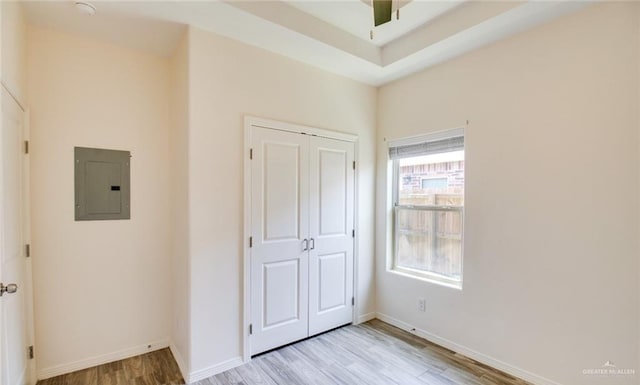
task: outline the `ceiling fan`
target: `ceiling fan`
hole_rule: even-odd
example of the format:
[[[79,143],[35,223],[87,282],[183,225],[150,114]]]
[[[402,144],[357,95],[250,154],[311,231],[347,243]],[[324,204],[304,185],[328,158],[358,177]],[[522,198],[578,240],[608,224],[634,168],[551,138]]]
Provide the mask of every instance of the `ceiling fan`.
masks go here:
[[[368,3],[369,1],[373,11],[373,26],[374,28],[391,21],[395,10],[396,15],[396,19],[399,20],[399,14],[401,6],[406,4],[409,1],[389,0],[362,0]],[[373,28],[370,31],[370,39],[373,40]]]

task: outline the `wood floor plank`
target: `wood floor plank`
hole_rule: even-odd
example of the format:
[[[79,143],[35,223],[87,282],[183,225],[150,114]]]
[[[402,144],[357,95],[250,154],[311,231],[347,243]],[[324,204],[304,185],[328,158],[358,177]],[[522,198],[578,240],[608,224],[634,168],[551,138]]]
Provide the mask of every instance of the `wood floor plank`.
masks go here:
[[[525,385],[528,383],[523,380],[497,370],[492,368],[491,370],[486,373],[481,377],[485,378],[490,379],[500,384],[506,384]]]
[[[261,357],[258,361],[258,363],[263,370],[278,384],[305,384],[303,378],[291,368],[287,364],[282,357],[279,351],[276,350]]]
[[[304,357],[299,354],[297,350],[290,346],[280,350],[281,355],[288,366],[298,373],[305,383],[311,385],[338,385],[329,377],[328,377],[311,362],[304,359]]]
[[[213,376],[206,379],[200,381],[195,384],[196,385],[221,385],[221,383],[214,377],[216,376]]]
[[[38,381],[38,385],[180,385],[184,384],[180,371],[169,349],[167,348],[145,354],[83,370],[44,380]]]
[[[359,384],[361,381],[361,379],[351,372],[347,370],[344,366],[337,364],[331,364],[320,369],[325,375],[333,380],[336,384],[343,385],[348,385]]]
[[[377,370],[371,370],[371,368],[366,365],[362,363],[351,363],[346,369],[359,379],[359,382],[363,384],[374,385],[394,385],[399,383],[383,375]]]
[[[56,377],[48,379],[41,381],[38,382],[38,385],[63,385],[63,379],[61,376],[57,376],[59,377]]]
[[[323,368],[333,366],[336,362],[336,356],[323,351],[319,338],[314,338],[309,340],[303,341],[297,344],[293,345],[293,348],[297,350],[304,357],[311,362],[315,363],[316,366]]]
[[[238,373],[245,381],[247,385],[277,385],[259,366],[252,361],[245,365],[242,365],[236,368]]]
[[[419,348],[423,348],[431,345],[429,342],[417,336],[402,330],[384,322],[377,319],[374,319],[361,326],[366,327],[368,326],[374,328],[380,332],[390,335],[399,340],[412,345]]]
[[[479,376],[478,376],[472,372],[463,370],[463,369],[451,366],[441,373],[441,376],[451,380],[457,383],[463,383],[467,385],[483,385],[482,381],[481,381]]]
[[[242,377],[238,373],[236,369],[231,369],[226,371],[215,376],[215,377],[221,385],[245,385]]]
[[[143,356],[136,356],[122,361],[123,368],[126,379],[135,379],[144,375],[148,373],[145,367],[145,360]]]
[[[97,385],[118,385],[127,383],[128,381],[125,374],[123,370],[119,370],[117,371],[110,371],[98,377]],[[65,381],[64,385],[68,385]]]
[[[122,360],[109,363],[104,364],[97,367],[98,372],[98,376],[100,376],[113,372],[121,371],[123,368],[122,363],[124,362]]]
[[[447,366],[436,354],[428,350],[426,351],[413,345],[404,342],[400,340],[396,340],[393,344],[387,348],[391,353],[408,362],[414,363],[422,368],[426,367],[430,372],[441,372],[445,370]],[[394,338],[385,334],[385,338],[394,340]]]
[[[317,339],[317,343],[314,347],[324,356],[333,358],[334,362],[346,368],[355,363],[363,363],[369,365],[373,363],[363,358],[366,350],[363,346],[358,355],[357,347],[351,346],[351,343],[343,339],[335,338],[335,335],[328,335],[326,336],[321,336]],[[376,368],[374,364],[371,368],[372,370]]]
[[[440,373],[424,372],[419,378],[427,384],[432,385],[458,385],[457,383],[447,378],[440,375]]]
[[[67,378],[66,383],[70,385],[82,385],[96,383],[97,381],[97,368],[93,367],[95,368],[91,368],[74,372],[69,374]]]
[[[394,345],[372,344],[372,346],[367,350],[371,359],[386,363],[406,372],[416,377],[428,370],[434,367],[418,360],[414,360],[403,354],[401,350],[396,348]],[[347,332],[354,335],[358,335],[356,327]],[[365,337],[359,339],[363,343],[367,342]],[[382,339],[378,338],[375,340],[382,343]]]

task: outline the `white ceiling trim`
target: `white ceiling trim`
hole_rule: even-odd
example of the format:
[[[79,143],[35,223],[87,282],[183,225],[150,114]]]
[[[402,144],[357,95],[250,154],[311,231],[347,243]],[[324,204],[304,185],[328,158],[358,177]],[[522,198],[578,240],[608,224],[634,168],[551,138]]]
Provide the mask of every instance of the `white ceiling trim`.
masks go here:
[[[587,6],[592,2],[574,1],[485,2],[461,3],[457,0],[449,8],[441,7],[439,11],[448,10],[426,24],[382,46],[369,42],[286,3],[278,2],[249,2],[240,4],[217,1],[112,1],[96,2],[98,13],[92,20],[99,21],[100,29],[96,28],[65,8],[70,2],[57,2],[57,9],[50,2],[36,3],[31,2],[25,5],[29,19],[72,32],[87,34],[107,39],[110,24],[117,41],[137,47],[145,46],[162,54],[169,54],[177,43],[181,29],[178,25],[189,25],[225,36],[367,84],[378,86],[481,47]],[[147,22],[129,26],[132,20],[147,20]],[[403,7],[403,12],[409,13],[410,3]],[[154,41],[153,36],[161,36]],[[168,42],[164,46],[160,40]]]
[[[436,43],[483,22],[487,21],[523,4],[523,1],[505,1],[503,2],[468,2],[447,13],[445,17],[438,18],[400,37],[383,48],[383,65],[388,65],[393,63]]]
[[[351,34],[292,6],[287,3],[279,1],[234,1],[224,0],[227,4],[286,28],[300,33],[320,42],[324,43],[378,65],[382,65],[381,50],[375,45]],[[366,7],[363,3],[357,0],[356,4]],[[312,4],[312,2],[300,2],[306,4]]]
[[[388,83],[410,74],[446,61],[466,53],[545,23],[562,16],[580,10],[593,3],[580,1],[554,2],[541,2],[530,2],[515,8],[489,20],[483,22],[431,45],[385,67],[377,85]]]
[[[373,28],[373,10],[371,6],[371,0],[310,1],[290,0],[285,0],[287,4],[328,23],[337,28],[347,32],[369,44],[381,47],[392,42],[398,38],[454,9],[467,0],[444,0],[426,1],[422,0],[406,1],[394,1],[394,7],[401,6],[400,20],[396,20],[395,15],[390,22]],[[369,37],[369,31],[374,28],[373,39]]]

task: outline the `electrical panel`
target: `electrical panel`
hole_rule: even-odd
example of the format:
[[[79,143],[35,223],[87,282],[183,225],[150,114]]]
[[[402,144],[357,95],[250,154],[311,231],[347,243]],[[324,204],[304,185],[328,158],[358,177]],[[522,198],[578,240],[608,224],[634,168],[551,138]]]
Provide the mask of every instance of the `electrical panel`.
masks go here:
[[[79,147],[75,147],[74,155],[75,159],[75,221],[100,220],[115,220],[130,219],[130,152],[114,150]]]

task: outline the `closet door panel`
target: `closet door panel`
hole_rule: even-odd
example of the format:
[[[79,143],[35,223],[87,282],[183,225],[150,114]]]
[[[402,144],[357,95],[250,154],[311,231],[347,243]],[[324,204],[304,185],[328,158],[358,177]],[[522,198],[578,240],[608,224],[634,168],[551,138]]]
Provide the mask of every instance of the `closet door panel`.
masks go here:
[[[251,127],[253,158],[251,168],[251,226],[252,230],[251,265],[251,312],[252,326],[251,355],[255,354],[308,337],[308,251],[305,250],[308,242],[309,210],[308,190],[309,140],[307,136],[262,128]]]
[[[309,181],[310,191],[310,235],[311,239],[309,257],[309,334],[313,335],[351,322],[353,315],[352,299],[353,295],[353,271],[354,239],[352,233],[354,226],[354,143],[318,137],[310,137],[310,177]]]

